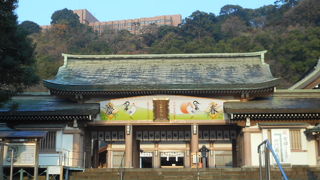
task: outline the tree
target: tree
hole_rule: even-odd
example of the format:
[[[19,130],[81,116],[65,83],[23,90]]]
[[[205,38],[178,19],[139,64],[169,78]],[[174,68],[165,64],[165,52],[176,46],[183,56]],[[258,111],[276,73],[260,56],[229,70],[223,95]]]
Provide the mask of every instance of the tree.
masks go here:
[[[23,21],[22,23],[18,25],[18,28],[21,30],[25,31],[28,35],[31,34],[35,33],[39,33],[41,29],[39,25],[31,21]]]
[[[188,36],[191,38],[197,38],[198,40],[206,36],[209,36],[213,34],[215,25],[216,19],[215,15],[212,13],[208,13],[200,11],[194,11],[190,16],[186,18],[181,26],[181,31],[183,35],[184,36]]]
[[[180,36],[173,32],[171,32],[167,34],[161,39],[160,39],[153,44],[151,48],[151,52],[153,53],[160,54],[167,54],[183,53],[183,49],[182,49],[185,44],[184,38]]]
[[[21,92],[24,88],[32,85],[38,82],[38,79],[34,72],[35,72],[34,63],[34,48],[30,42],[27,38],[25,33],[18,32],[17,17],[14,13],[14,9],[16,8],[17,0],[1,0],[0,3],[0,69],[0,102],[7,100],[11,96],[18,92]]]
[[[282,6],[286,8],[288,8],[296,6],[301,0],[276,0],[275,3],[277,5],[281,7]]]
[[[287,25],[297,25],[297,24],[305,26],[319,26],[320,24],[320,1],[318,0],[304,0],[295,7],[286,12],[284,16],[284,24]]]
[[[159,34],[158,30],[159,32],[159,26],[158,26],[155,24],[151,24],[147,26],[141,28],[140,33],[141,31],[141,36],[143,40],[143,41],[146,45],[151,46],[157,38],[158,33]]]
[[[247,27],[245,23],[238,17],[237,16],[233,16],[229,18],[222,24],[221,29],[221,30],[229,36],[232,37],[238,36],[239,35],[247,29]]]
[[[220,11],[220,15],[222,16],[227,15],[236,15],[236,14],[241,12],[243,8],[241,6],[237,5],[226,5],[222,7]]]
[[[72,27],[74,27],[80,24],[79,18],[80,17],[71,10],[68,10],[66,7],[65,9],[59,10],[54,12],[51,17],[52,21],[51,22],[52,26],[54,24],[67,24]]]

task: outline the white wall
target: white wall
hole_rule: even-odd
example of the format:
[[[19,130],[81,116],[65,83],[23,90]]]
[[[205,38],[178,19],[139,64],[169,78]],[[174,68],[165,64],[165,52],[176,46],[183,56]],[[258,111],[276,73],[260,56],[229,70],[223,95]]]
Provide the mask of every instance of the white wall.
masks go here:
[[[55,153],[41,153],[39,156],[39,165],[42,166],[48,166],[59,165],[59,154]]]
[[[289,163],[292,165],[312,165],[310,166],[316,165],[316,145],[315,140],[308,140],[305,134],[304,133],[305,129],[301,129],[300,131],[301,137],[301,144],[302,148],[301,151],[297,152],[293,151],[290,150],[290,155],[289,159],[290,159]],[[267,129],[262,129],[262,133],[251,133],[251,152],[252,166],[259,166],[259,157],[257,152],[257,148],[260,143],[264,140],[267,139]],[[270,157],[272,163],[275,163],[275,159],[274,161],[272,154]],[[279,129],[271,129],[272,133],[274,131],[279,131]],[[288,128],[284,130],[289,130],[289,128]]]
[[[311,165],[317,165],[317,160],[316,156],[317,157],[316,147],[317,143],[316,145],[316,140],[311,140],[306,142],[309,142],[307,143],[308,153],[308,157],[306,159],[308,160],[308,164]]]
[[[258,145],[263,141],[262,134],[263,133],[251,133],[251,154],[252,166],[259,166],[259,155],[257,151]]]
[[[63,162],[65,166],[72,166],[73,150],[73,134],[63,134],[62,137],[63,135],[62,145],[62,149],[61,149],[63,156],[64,157]]]
[[[73,154],[72,156],[73,150],[73,134],[63,134],[63,132],[61,131],[57,131],[56,136],[56,152],[54,153],[40,153],[39,158],[39,165],[42,166],[50,166],[61,165],[61,162],[63,165],[68,166],[72,166],[72,160]]]

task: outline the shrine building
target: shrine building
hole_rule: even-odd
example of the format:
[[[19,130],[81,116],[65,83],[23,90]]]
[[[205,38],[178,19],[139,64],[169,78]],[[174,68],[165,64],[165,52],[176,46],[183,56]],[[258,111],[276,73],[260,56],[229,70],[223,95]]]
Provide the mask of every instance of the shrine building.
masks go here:
[[[64,62],[53,80],[43,80],[50,93],[23,94],[16,96],[0,110],[0,121],[15,130],[32,131],[47,131],[46,137],[39,142],[39,167],[44,169],[50,166],[61,165],[68,169],[99,168],[195,168],[199,163],[209,168],[224,167],[255,167],[259,166],[257,147],[264,139],[269,139],[283,164],[316,166],[320,166],[320,125],[320,91],[312,88],[319,87],[320,69],[315,69],[319,75],[310,80],[304,80],[310,89],[304,89],[303,82],[289,90],[276,90],[279,79],[273,76],[264,58],[266,51],[247,53],[177,54],[133,55],[77,55],[63,54]],[[201,147],[207,148],[205,161],[197,158]]]

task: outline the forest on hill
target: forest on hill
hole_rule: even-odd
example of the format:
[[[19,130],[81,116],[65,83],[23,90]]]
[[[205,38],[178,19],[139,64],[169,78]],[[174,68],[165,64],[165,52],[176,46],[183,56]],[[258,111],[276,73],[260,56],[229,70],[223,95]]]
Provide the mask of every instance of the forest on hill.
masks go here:
[[[64,63],[61,53],[80,54],[137,54],[180,53],[212,53],[249,52],[267,50],[266,61],[270,66],[274,76],[281,78],[280,87],[284,88],[290,86],[308,73],[316,64],[320,55],[320,0],[277,0],[274,4],[254,9],[249,9],[236,5],[226,5],[222,7],[218,15],[208,12],[196,11],[184,19],[178,27],[150,25],[144,29],[142,34],[132,34],[125,30],[117,31],[106,29],[100,34],[94,32],[92,28],[79,22],[78,17],[70,10],[65,9],[57,11],[52,15],[51,28],[42,32],[38,25],[29,21],[22,22],[18,27],[26,32],[34,44],[37,74],[43,79],[49,79],[54,77],[58,69]]]

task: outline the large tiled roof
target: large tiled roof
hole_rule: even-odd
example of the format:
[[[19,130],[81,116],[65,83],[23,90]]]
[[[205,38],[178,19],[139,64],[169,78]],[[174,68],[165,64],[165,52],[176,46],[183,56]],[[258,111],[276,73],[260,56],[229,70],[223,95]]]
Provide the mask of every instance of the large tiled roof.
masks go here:
[[[265,51],[262,52],[249,53],[211,54],[186,54],[156,55],[73,55],[63,54],[65,62],[56,75],[55,79],[44,81],[45,86],[51,89],[67,91],[132,91],[165,90],[233,90],[262,89],[276,86],[277,79],[273,77],[269,69],[269,65],[264,62],[264,55]]]

